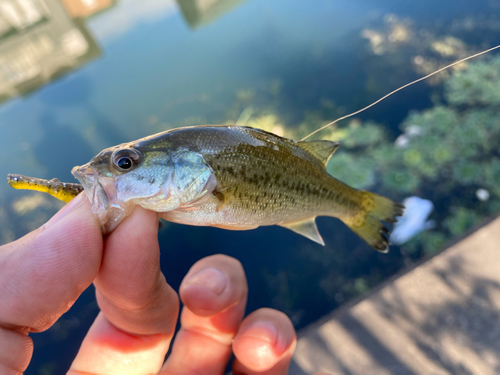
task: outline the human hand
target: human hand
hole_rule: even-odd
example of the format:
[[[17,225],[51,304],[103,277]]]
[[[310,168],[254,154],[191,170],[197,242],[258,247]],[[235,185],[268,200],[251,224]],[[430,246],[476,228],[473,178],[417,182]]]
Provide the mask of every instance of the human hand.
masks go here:
[[[157,234],[158,214],[139,207],[108,236],[103,240],[98,222],[90,212],[90,205],[84,195],[80,195],[64,207],[44,226],[22,238],[0,248],[0,374],[13,374],[23,372],[28,366],[34,346],[27,333],[47,330],[71,306],[82,292],[93,282],[101,311],[87,334],[69,372],[71,374],[141,374],[152,373],[175,374],[222,374],[233,352],[236,358],[233,365],[233,373],[258,374],[286,374],[296,342],[293,326],[284,314],[272,309],[258,309],[242,320],[247,298],[247,283],[241,264],[235,259],[220,254],[199,260],[187,274],[180,287],[180,296],[184,304],[181,316],[181,328],[173,344],[172,352],[164,364],[164,358],[170,346],[178,317],[179,301],[176,293],[167,283],[160,269]]]

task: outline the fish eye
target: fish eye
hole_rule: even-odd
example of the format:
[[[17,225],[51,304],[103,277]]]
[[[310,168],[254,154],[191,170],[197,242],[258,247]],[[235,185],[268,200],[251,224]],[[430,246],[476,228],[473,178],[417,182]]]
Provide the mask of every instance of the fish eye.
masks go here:
[[[131,149],[116,150],[112,156],[113,167],[114,165],[115,169],[121,172],[126,172],[131,170],[137,166],[140,160],[140,155],[138,151]]]
[[[116,164],[119,168],[124,169],[126,170],[131,168],[132,164],[132,160],[130,158],[126,157],[122,157],[117,160]]]

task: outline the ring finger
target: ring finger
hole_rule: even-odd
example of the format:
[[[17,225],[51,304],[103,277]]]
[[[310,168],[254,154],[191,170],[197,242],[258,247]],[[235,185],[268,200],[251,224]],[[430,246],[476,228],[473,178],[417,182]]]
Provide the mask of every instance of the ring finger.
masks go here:
[[[233,374],[237,374],[284,375],[288,373],[288,369],[296,344],[296,337],[294,328],[289,318],[283,313],[272,309],[264,308],[253,312],[244,319],[234,340],[233,349],[236,359],[233,365]]]

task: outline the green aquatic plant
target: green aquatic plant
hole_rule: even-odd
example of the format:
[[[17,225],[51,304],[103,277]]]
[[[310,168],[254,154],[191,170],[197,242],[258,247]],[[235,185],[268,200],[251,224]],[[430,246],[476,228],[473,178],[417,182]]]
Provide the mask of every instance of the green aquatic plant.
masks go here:
[[[498,88],[500,84],[500,57],[486,61],[478,61],[471,63],[467,70],[463,71],[458,71],[454,73],[452,78],[445,83],[446,100],[452,105],[464,105],[469,107],[479,105],[484,105],[488,106],[500,104],[500,92]]]
[[[427,110],[411,113],[400,126],[402,133],[394,144],[386,144],[378,149],[373,155],[382,174],[382,189],[392,190],[394,194],[417,194],[436,203],[438,209],[434,215],[438,220],[436,228],[429,232],[420,234],[419,240],[409,246],[414,248],[419,246],[424,253],[433,253],[451,239],[460,235],[489,216],[496,213],[500,204],[500,190],[498,186],[500,179],[500,129],[498,121],[500,108],[498,107],[500,96],[491,89],[500,82],[500,57],[484,61],[471,63],[468,71],[456,71],[445,84],[443,103]],[[487,205],[475,194],[479,189],[484,189],[489,193]]]

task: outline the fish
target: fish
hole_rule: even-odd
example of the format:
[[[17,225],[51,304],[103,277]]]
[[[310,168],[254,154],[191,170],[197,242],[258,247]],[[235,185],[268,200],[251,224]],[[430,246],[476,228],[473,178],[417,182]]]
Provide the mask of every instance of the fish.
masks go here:
[[[315,223],[316,216],[329,216],[338,218],[373,248],[382,252],[388,252],[388,231],[382,222],[394,223],[403,213],[403,205],[377,194],[353,188],[336,179],[326,171],[326,164],[340,145],[336,142],[321,140],[297,142],[256,128],[232,125],[203,125],[175,129],[103,150],[87,164],[73,168],[72,173],[82,185],[92,205],[92,211],[99,217],[105,232],[111,232],[137,205],[158,212],[161,218],[173,222],[191,225],[216,227],[233,230],[248,230],[262,226],[277,225],[287,228],[320,244],[325,245]]]

